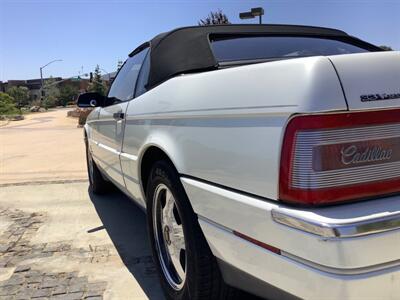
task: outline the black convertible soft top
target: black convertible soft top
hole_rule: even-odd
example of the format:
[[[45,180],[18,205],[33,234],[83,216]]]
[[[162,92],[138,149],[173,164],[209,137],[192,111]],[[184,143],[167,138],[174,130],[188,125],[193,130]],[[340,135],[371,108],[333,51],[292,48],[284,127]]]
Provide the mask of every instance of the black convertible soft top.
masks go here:
[[[141,45],[130,54],[130,57],[145,47],[150,46],[150,68],[149,79],[147,87],[151,88],[176,75],[184,73],[211,70],[218,68],[218,63],[212,52],[210,45],[210,35],[216,35],[220,36],[227,35],[293,35],[305,36],[328,37],[342,39],[351,39],[353,44],[361,44],[362,46],[376,50],[377,47],[350,36],[346,33],[342,31],[334,29],[320,27],[289,25],[263,25],[244,24],[240,25],[223,25],[201,26],[186,27],[178,28],[166,33],[159,34],[150,41]]]

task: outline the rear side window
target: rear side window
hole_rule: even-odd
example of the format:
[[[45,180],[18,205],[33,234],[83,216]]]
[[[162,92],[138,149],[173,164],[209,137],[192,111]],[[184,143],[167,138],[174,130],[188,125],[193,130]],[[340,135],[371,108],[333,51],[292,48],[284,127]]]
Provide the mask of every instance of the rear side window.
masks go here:
[[[323,56],[345,54],[368,52],[369,50],[360,47],[343,41],[333,39],[316,37],[286,36],[238,36],[233,37],[217,37],[211,38],[211,48],[218,62],[223,62],[249,60],[270,59],[277,59],[297,57],[318,56]]]
[[[136,86],[135,97],[137,97],[143,94],[147,91],[147,87],[150,69],[150,52],[148,52],[144,61],[138,77]]]
[[[143,62],[149,49],[147,48],[132,56],[128,58],[122,67],[114,81],[112,85],[108,94],[108,97],[113,98],[113,97],[121,101],[131,100],[134,96],[134,92],[137,79]]]

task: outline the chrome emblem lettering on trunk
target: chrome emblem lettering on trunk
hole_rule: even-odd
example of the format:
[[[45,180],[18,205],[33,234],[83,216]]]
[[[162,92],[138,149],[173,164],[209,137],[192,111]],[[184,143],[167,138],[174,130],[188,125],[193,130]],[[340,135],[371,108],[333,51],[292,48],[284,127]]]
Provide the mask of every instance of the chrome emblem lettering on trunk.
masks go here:
[[[387,100],[400,99],[400,93],[384,93],[380,94],[379,93],[375,94],[372,94],[362,95],[361,94],[360,99],[362,102],[377,101]]]
[[[356,145],[350,145],[341,149],[341,160],[344,165],[358,164],[363,163],[382,161],[389,160],[393,157],[392,156],[393,150],[389,148],[390,149],[385,149],[378,146],[370,147],[365,148],[360,150]]]

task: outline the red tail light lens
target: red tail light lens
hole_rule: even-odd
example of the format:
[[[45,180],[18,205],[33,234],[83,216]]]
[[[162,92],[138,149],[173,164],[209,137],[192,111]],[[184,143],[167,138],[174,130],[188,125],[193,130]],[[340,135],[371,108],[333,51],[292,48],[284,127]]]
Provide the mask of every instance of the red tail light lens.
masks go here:
[[[299,116],[292,118],[287,126],[282,151],[280,173],[280,200],[311,205],[317,205],[366,198],[400,192],[400,110],[386,110],[384,111],[345,113]]]

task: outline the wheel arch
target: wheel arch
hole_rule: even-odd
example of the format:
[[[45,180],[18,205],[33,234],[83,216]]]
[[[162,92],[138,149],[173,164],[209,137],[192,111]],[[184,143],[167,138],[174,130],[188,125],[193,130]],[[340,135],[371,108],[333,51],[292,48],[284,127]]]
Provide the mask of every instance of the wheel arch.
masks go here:
[[[84,142],[88,148],[89,146],[90,148],[89,141],[91,137],[90,127],[86,124],[83,127],[83,134]]]
[[[156,144],[149,144],[146,148],[142,153],[139,160],[139,175],[141,187],[144,197],[145,195],[152,164],[153,165],[156,162],[162,160],[169,162],[174,169],[179,173],[176,162],[171,157],[164,148]]]

